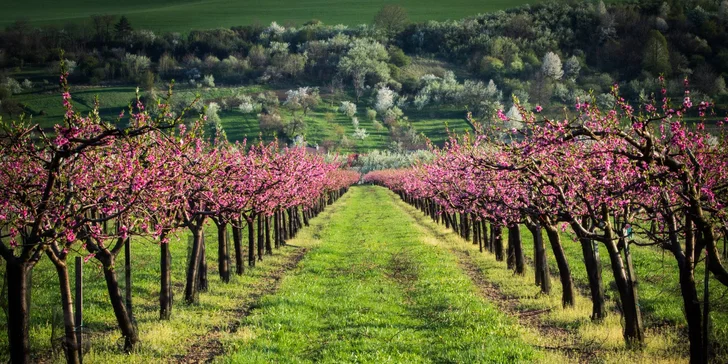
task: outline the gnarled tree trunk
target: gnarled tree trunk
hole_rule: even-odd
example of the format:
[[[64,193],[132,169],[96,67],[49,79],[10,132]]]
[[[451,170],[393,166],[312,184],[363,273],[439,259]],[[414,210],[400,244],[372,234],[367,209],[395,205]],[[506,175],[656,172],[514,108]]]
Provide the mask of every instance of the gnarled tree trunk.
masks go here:
[[[6,260],[7,298],[8,307],[7,330],[9,342],[10,360],[13,363],[30,363],[29,319],[30,318],[29,303],[27,299],[30,288],[28,285],[28,276],[29,272],[32,268],[31,264],[24,262],[16,262],[12,260]]]
[[[218,251],[218,269],[221,281],[225,283],[229,283],[230,279],[230,262],[229,245],[227,235],[227,223],[221,223],[217,225]]]
[[[527,226],[533,237],[534,245],[534,260],[535,280],[535,284],[541,287],[541,293],[550,294],[551,286],[551,279],[547,262],[546,252],[542,232],[543,230],[539,222],[528,223]]]
[[[209,287],[208,284],[207,271],[206,248],[204,232],[201,232],[201,246],[199,259],[198,286],[198,290],[201,292],[207,292]]]
[[[235,254],[235,258],[236,272],[237,275],[242,275],[244,271],[244,264],[242,244],[243,235],[242,232],[242,227],[239,225],[243,222],[239,222],[235,225],[239,226],[233,226],[233,242]]]
[[[509,228],[509,246],[512,246],[513,254],[513,260],[516,274],[523,275],[525,272],[525,260],[523,252],[522,242],[519,225],[515,225]]]
[[[139,337],[131,316],[127,310],[119,285],[115,267],[114,256],[103,248],[96,256],[102,264],[109,297],[118,325],[124,339],[124,351],[130,352],[139,341]]]
[[[496,258],[497,261],[504,261],[504,249],[502,237],[502,227],[499,225],[494,225],[491,229],[493,236],[493,245]]]
[[[64,324],[64,350],[67,363],[80,363],[80,359],[78,343],[76,333],[76,325],[73,310],[73,299],[71,293],[71,288],[66,261],[54,256],[50,250],[46,252],[55,267],[59,281]]]
[[[623,260],[617,245],[617,241],[610,223],[607,223],[605,229],[605,239],[604,243],[608,252],[615,281],[618,289],[622,311],[624,319],[624,337],[628,345],[640,345],[644,342],[644,337],[640,311],[636,291],[629,280]]]
[[[556,225],[545,224],[544,227],[547,233],[548,238],[552,248],[555,260],[559,269],[559,275],[562,286],[562,303],[563,307],[574,306],[575,302],[575,291],[568,261],[560,241],[560,237]]]
[[[598,253],[598,248],[594,245],[594,241],[579,235],[580,244],[581,244],[591,297],[592,303],[592,311],[591,320],[602,320],[606,315],[604,292],[601,269],[601,264]],[[574,226],[574,231],[576,231],[578,236],[579,229]],[[589,228],[588,224],[583,224],[584,228]]]
[[[197,302],[198,290],[199,272],[200,258],[202,254],[202,233],[201,229],[191,228],[193,238],[192,247],[187,269],[185,291],[185,301],[190,304]]]

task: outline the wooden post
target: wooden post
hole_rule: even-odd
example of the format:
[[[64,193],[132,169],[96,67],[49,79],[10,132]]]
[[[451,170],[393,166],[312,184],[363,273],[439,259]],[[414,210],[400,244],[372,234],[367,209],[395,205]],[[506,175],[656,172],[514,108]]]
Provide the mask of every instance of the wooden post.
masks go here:
[[[83,347],[84,345],[82,339],[83,317],[83,295],[82,272],[82,258],[78,255],[75,259],[75,313],[76,333],[80,362],[83,363]]]

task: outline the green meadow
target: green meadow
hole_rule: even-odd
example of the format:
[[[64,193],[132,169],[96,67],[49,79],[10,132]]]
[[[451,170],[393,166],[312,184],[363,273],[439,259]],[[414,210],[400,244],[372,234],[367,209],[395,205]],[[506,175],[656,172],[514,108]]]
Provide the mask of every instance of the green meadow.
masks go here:
[[[466,17],[534,2],[521,0],[510,1],[504,0],[479,1],[475,0],[452,0],[448,1],[420,0],[387,1],[383,0],[362,1],[358,0],[274,0],[262,1],[240,0],[154,0],[150,1],[134,0],[119,2],[80,0],[61,2],[50,0],[29,0],[6,6],[0,14],[0,26],[5,26],[17,20],[28,20],[35,25],[60,25],[88,22],[91,15],[101,14],[126,15],[135,28],[165,31],[187,32],[192,29],[203,29],[227,27],[257,23],[265,25],[275,21],[281,24],[301,24],[315,18],[327,24],[343,24],[351,26],[366,23],[370,23],[377,11],[384,5],[393,3],[404,7],[408,12],[411,21],[417,21],[459,19]]]

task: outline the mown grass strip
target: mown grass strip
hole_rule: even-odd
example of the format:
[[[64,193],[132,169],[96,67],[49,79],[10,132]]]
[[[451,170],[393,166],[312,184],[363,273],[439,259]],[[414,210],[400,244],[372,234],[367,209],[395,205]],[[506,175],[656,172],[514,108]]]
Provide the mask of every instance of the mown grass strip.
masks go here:
[[[452,362],[529,362],[539,357],[538,353],[520,339],[522,332],[515,320],[499,311],[498,307],[479,296],[471,280],[459,269],[456,256],[442,248],[422,243],[430,237],[416,226],[411,216],[396,206],[385,189],[371,186],[353,187],[337,213],[317,235],[321,240],[320,244],[309,252],[295,273],[284,278],[278,293],[262,300],[260,309],[246,319],[235,338],[223,343],[230,354],[219,362],[267,363],[272,362],[301,363],[316,362],[331,363],[354,362],[399,363]]]

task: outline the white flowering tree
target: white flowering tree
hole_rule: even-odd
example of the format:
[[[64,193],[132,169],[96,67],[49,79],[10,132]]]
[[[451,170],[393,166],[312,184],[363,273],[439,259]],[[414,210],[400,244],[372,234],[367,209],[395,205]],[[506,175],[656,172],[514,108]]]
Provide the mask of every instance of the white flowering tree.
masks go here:
[[[363,140],[367,138],[369,136],[364,128],[356,128],[353,134],[353,137],[357,139]]]
[[[215,80],[213,75],[205,75],[202,79],[201,84],[206,87],[214,88],[215,86]]]
[[[239,103],[238,108],[242,113],[247,114],[254,112],[256,108],[256,104],[250,96],[241,94],[241,95],[236,96],[236,99]]]
[[[380,113],[384,113],[388,110],[393,107],[395,103],[395,99],[397,95],[394,91],[385,86],[377,90],[377,93],[375,105],[375,110]]]
[[[385,47],[376,41],[365,38],[353,40],[349,49],[339,62],[338,69],[343,76],[351,78],[355,93],[357,103],[363,94],[365,89],[365,83],[368,76],[375,78],[379,82],[387,82],[390,78],[390,72],[388,64],[389,55]]]
[[[295,90],[291,90],[287,91],[287,98],[283,105],[294,111],[299,110],[303,110],[303,114],[306,115],[309,110],[319,104],[321,100],[319,94],[318,88],[302,87]]]
[[[218,144],[218,140],[226,139],[226,135],[221,123],[221,119],[219,115],[220,107],[218,103],[214,102],[210,102],[205,110],[205,116],[208,127],[209,134],[211,138],[213,144]]]
[[[357,108],[356,104],[353,103],[348,101],[342,101],[338,111],[340,111],[350,118],[357,114]]]
[[[546,76],[556,80],[561,79],[564,74],[561,61],[558,55],[552,52],[547,52],[543,58],[541,72]]]

